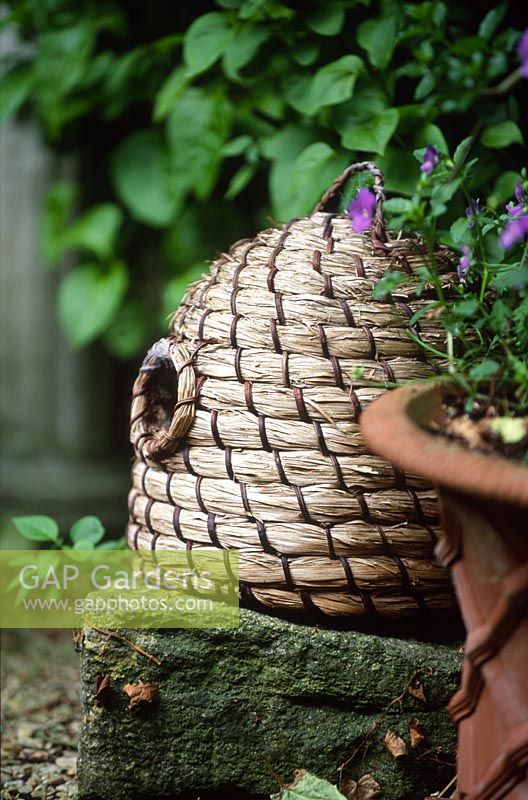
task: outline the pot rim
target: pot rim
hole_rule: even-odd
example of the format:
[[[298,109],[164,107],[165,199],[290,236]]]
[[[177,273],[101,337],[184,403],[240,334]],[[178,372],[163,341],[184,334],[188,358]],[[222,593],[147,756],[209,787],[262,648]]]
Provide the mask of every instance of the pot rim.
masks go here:
[[[528,468],[499,454],[487,454],[468,449],[456,441],[428,432],[423,426],[439,412],[442,395],[448,387],[428,384],[424,385],[409,385],[390,391],[376,399],[361,415],[360,421],[362,434],[369,448],[402,469],[422,475],[437,485],[456,491],[522,506],[528,506]]]

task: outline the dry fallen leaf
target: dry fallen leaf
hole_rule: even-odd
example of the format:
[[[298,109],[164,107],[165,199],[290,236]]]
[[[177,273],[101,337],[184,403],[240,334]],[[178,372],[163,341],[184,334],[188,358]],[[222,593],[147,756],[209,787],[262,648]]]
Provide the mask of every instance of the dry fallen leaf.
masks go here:
[[[418,682],[413,686],[408,686],[408,693],[423,703],[427,703],[422,683]]]
[[[374,800],[380,796],[381,792],[381,787],[375,779],[372,774],[364,774],[357,782],[351,779],[344,782],[341,790],[348,800]]]
[[[143,703],[151,704],[155,702],[159,695],[159,686],[155,683],[145,683],[140,679],[137,684],[126,684],[122,690],[129,696],[129,708],[136,707]]]
[[[410,744],[411,748],[416,748],[425,741],[425,735],[423,727],[419,720],[415,716],[409,721],[409,726]]]
[[[384,741],[386,748],[393,758],[399,758],[408,754],[407,747],[403,739],[397,735],[394,731],[388,730],[385,736]]]
[[[97,674],[95,681],[96,685],[95,696],[95,702],[96,706],[104,708],[108,707],[111,695],[110,680],[110,674]]]

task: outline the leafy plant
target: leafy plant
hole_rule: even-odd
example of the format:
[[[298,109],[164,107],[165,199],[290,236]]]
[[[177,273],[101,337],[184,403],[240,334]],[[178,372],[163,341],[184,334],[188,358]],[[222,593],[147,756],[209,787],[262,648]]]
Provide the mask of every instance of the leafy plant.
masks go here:
[[[345,163],[373,156],[385,172],[389,190],[410,201],[414,191],[412,150],[432,144],[442,153],[452,152],[460,138],[471,136],[475,164],[467,177],[467,190],[495,212],[514,190],[523,131],[516,53],[522,9],[515,2],[502,2],[476,20],[470,7],[451,0],[407,3],[402,0],[313,0],[304,8],[286,0],[221,0],[200,4],[200,16],[193,4],[129,4],[111,0],[76,3],[70,0],[10,0],[3,26],[16,25],[20,35],[33,45],[4,57],[1,87],[4,119],[18,113],[36,119],[51,146],[79,154],[80,173],[77,182],[52,187],[43,218],[43,247],[51,267],[72,247],[79,252],[79,261],[59,291],[59,317],[70,343],[79,348],[100,337],[111,352],[124,359],[134,355],[165,326],[165,314],[179,301],[185,285],[218,249],[264,225],[269,216],[282,220],[308,212]],[[447,215],[460,215],[450,201]],[[435,196],[436,211],[447,201]]]
[[[387,202],[387,212],[393,225],[419,233],[428,249],[425,266],[419,268],[418,296],[428,289],[436,291],[434,298],[410,319],[411,337],[428,351],[447,360],[448,380],[462,385],[466,398],[466,411],[471,412],[479,400],[493,405],[506,415],[526,414],[528,403],[528,243],[527,175],[525,167],[519,172],[509,204],[496,210],[470,194],[471,173],[478,168],[478,160],[469,158],[473,141],[467,138],[459,144],[452,157],[441,153],[432,145],[414,152],[421,166],[415,191],[410,198],[395,198]],[[443,284],[434,250],[437,241],[460,251],[457,275],[447,287]],[[375,299],[398,298],[398,288],[408,282],[408,276],[399,271],[390,271],[376,285],[373,294]],[[434,349],[420,333],[420,325],[430,317],[438,319],[446,332],[446,352]],[[364,188],[359,190],[358,197],[367,193],[373,201],[358,208],[358,199],[349,206],[353,225],[368,225],[372,218],[374,195]],[[506,436],[524,438],[524,426],[509,423]],[[359,214],[363,208],[368,208],[369,220]],[[462,214],[452,219],[453,208],[462,210]]]
[[[68,538],[60,537],[59,527],[56,521],[50,517],[42,515],[32,515],[13,518],[13,523],[21,535],[30,542],[38,542],[52,549],[95,550],[106,550],[125,549],[124,539],[105,539],[106,531],[101,521],[96,516],[85,516],[79,519],[71,526]]]

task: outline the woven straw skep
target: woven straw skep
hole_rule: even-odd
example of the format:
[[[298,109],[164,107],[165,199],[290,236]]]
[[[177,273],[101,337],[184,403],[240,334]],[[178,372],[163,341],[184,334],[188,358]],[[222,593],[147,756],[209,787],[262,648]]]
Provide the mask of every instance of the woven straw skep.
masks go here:
[[[373,164],[365,163],[351,166],[335,183],[314,213],[235,244],[212,265],[210,274],[193,284],[171,321],[171,334],[148,353],[135,384],[130,432],[135,454],[127,536],[131,548],[170,550],[216,548],[240,550],[241,591],[246,600],[273,607],[337,616],[376,615],[391,617],[451,611],[453,600],[447,576],[434,560],[433,549],[439,534],[438,504],[433,490],[418,476],[406,475],[367,451],[357,422],[363,408],[391,384],[429,377],[439,367],[425,358],[416,336],[441,353],[446,349],[442,331],[436,320],[422,317],[409,336],[409,319],[428,304],[428,288],[417,297],[415,270],[430,258],[419,239],[389,238],[384,226],[382,176]],[[364,169],[372,171],[377,202],[373,226],[364,236],[353,233],[347,216],[325,210],[349,175]],[[405,284],[383,301],[371,299],[373,287],[389,268],[409,275]],[[441,282],[448,290],[453,262],[448,251],[435,254]]]

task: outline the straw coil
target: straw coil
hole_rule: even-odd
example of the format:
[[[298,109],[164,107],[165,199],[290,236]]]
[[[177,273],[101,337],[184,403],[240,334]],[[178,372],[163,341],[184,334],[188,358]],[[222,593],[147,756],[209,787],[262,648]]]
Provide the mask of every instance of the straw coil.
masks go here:
[[[393,384],[427,378],[439,369],[416,340],[444,353],[444,333],[436,320],[423,316],[410,330],[409,319],[427,305],[432,287],[417,294],[416,270],[431,258],[418,238],[390,237],[383,218],[383,176],[373,163],[365,162],[351,166],[337,179],[312,214],[236,243],[213,263],[210,273],[192,285],[171,321],[171,334],[149,350],[134,386],[130,437],[135,450],[127,541],[132,548],[170,550],[216,548],[240,551],[241,596],[248,602],[266,607],[337,616],[399,617],[452,611],[453,600],[447,575],[434,559],[433,550],[440,533],[437,495],[422,478],[404,473],[367,451],[358,423],[362,409]],[[348,216],[328,210],[351,175],[365,169],[373,175],[376,210],[372,226],[366,234],[353,234]],[[389,269],[399,269],[409,280],[382,301],[372,299],[372,289]],[[447,291],[452,279],[453,256],[442,248],[434,255],[442,284]]]

